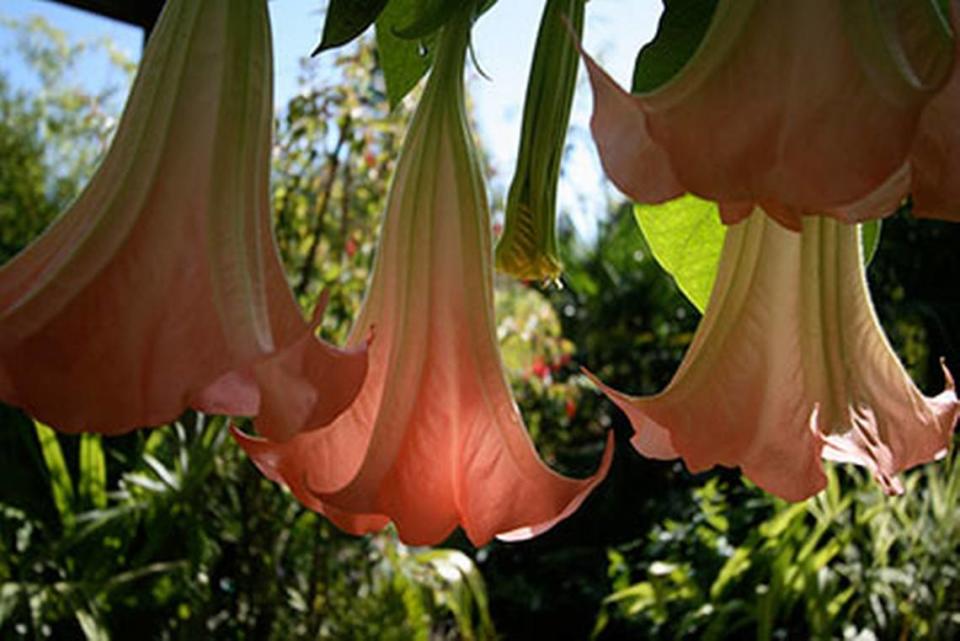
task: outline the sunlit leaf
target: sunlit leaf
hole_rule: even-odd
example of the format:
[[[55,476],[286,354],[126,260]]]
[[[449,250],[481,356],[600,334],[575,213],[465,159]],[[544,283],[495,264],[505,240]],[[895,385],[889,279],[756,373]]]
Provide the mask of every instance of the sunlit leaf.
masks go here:
[[[76,611],[75,615],[87,641],[109,641],[111,637],[109,632],[106,626],[99,616],[88,610],[80,609]]]
[[[64,527],[72,527],[74,520],[74,487],[55,431],[35,420],[34,424],[44,460],[50,477],[50,487],[54,502]]]
[[[881,219],[875,219],[861,225],[861,241],[863,248],[864,263],[868,266],[873,259],[879,246],[880,235],[881,231]]]
[[[93,434],[82,434],[80,442],[80,453],[78,487],[79,498],[83,506],[103,509],[106,505],[107,500],[106,489],[106,466],[100,436]]]
[[[4,583],[0,588],[0,626],[2,626],[5,622],[15,611],[21,598],[21,587],[14,583]]]
[[[658,205],[636,205],[635,217],[657,261],[675,280],[679,288],[701,312],[705,309],[716,273],[717,266],[725,232],[716,204],[689,195]]]
[[[703,312],[709,299],[725,234],[725,227],[720,221],[717,205],[689,194],[659,205],[634,205],[635,217],[654,256],[661,267],[673,277],[682,293],[690,300],[699,311]],[[881,221],[875,220],[861,225],[864,262],[868,265],[874,256],[879,245]]]

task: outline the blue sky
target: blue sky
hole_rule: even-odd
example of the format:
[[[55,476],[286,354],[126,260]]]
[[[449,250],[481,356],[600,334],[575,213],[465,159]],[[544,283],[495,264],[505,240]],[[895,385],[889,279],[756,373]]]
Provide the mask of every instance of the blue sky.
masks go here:
[[[542,6],[542,0],[501,0],[476,25],[474,38],[476,58],[489,80],[472,73],[470,85],[480,136],[498,171],[493,189],[505,191],[515,163],[524,91]],[[589,0],[584,45],[599,58],[615,78],[627,84],[637,50],[653,36],[661,8],[658,0]],[[571,151],[564,164],[558,205],[572,217],[578,231],[587,238],[593,235],[596,219],[606,208],[611,188],[601,173],[594,149],[586,134],[591,101],[583,67],[572,119]],[[271,0],[270,7],[274,33],[277,105],[282,105],[297,89],[298,60],[312,50],[322,29],[324,0]],[[37,14],[76,39],[92,39],[106,36],[136,60],[143,40],[140,30],[44,0],[1,0],[0,17],[20,19]],[[9,52],[12,44],[9,30],[0,30],[0,69],[15,83],[23,81],[22,63]],[[85,60],[78,72],[95,88],[111,82],[104,59]],[[331,64],[335,54],[326,54]]]

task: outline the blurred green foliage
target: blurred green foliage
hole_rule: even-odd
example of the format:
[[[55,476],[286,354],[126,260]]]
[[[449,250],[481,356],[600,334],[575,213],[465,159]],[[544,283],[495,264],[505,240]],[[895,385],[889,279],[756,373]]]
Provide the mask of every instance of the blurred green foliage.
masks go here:
[[[349,640],[540,639],[953,639],[959,635],[960,467],[955,458],[907,474],[905,497],[884,498],[860,470],[831,470],[829,490],[803,504],[787,505],[744,483],[731,469],[692,477],[679,463],[646,461],[630,449],[627,421],[587,382],[582,365],[620,389],[651,394],[666,385],[691,339],[699,316],[657,264],[627,205],[615,206],[590,243],[561,227],[563,287],[542,289],[502,279],[497,282],[498,331],[508,375],[538,449],[560,471],[585,474],[598,463],[604,431],[614,429],[619,446],[609,478],[575,515],[531,542],[474,549],[457,533],[440,549],[408,549],[390,532],[368,537],[345,536],[260,475],[226,436],[224,420],[190,413],[171,425],[112,439],[61,436],[10,408],[0,409],[0,638],[315,639]],[[342,342],[359,305],[374,253],[378,222],[407,116],[402,106],[392,112],[373,47],[363,43],[337,51],[335,72],[305,62],[300,92],[279,112],[272,179],[277,241],[292,286],[306,312],[326,287],[332,294],[322,332]],[[76,195],[108,137],[118,108],[110,87],[94,95],[70,84],[70,64],[84,49],[41,22],[18,26],[20,49],[42,80],[42,93],[15,90],[0,77],[0,263],[10,258]],[[878,310],[896,348],[918,382],[931,393],[942,384],[936,363],[940,354],[959,367],[960,300],[948,274],[960,274],[960,227],[912,219],[904,211],[885,223],[879,251],[869,270]]]
[[[0,28],[13,34],[17,43],[16,50],[9,53],[30,70],[37,89],[33,91],[14,90],[4,76],[0,75],[0,180],[0,263],[5,262],[30,239],[43,230],[53,218],[76,194],[77,187],[85,180],[102,152],[115,124],[116,102],[116,87],[112,85],[93,91],[76,75],[76,62],[81,56],[96,52],[107,53],[119,78],[129,77],[135,66],[106,41],[70,43],[66,36],[40,19],[20,23],[0,17]],[[32,212],[28,217],[21,214],[25,211]]]
[[[955,454],[942,466],[930,466],[909,474],[904,497],[885,497],[863,470],[828,468],[829,486],[823,493],[803,503],[788,504],[739,483],[723,483],[716,477],[692,491],[694,500],[683,517],[667,517],[653,527],[646,539],[608,550],[608,574],[612,590],[598,617],[593,638],[703,639],[920,639],[953,640],[960,634],[960,577],[955,564],[960,545],[960,465]]]

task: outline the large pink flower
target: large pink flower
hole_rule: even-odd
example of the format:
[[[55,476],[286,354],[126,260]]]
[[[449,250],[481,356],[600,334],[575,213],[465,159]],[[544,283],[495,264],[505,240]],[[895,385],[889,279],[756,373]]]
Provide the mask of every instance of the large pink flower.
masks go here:
[[[327,424],[357,395],[366,369],[366,351],[339,352],[315,339],[289,291],[272,239],[268,192],[272,118],[272,59],[267,7],[263,0],[169,0],[150,41],[115,138],[101,166],[74,204],[34,243],[0,270],[0,398],[63,430],[115,433],[171,420],[188,407],[233,414],[266,414],[265,428],[274,438],[288,438],[305,426]]]
[[[429,81],[409,130],[391,189],[373,279],[351,342],[356,343],[374,326],[369,376],[356,402],[330,426],[280,444],[234,432],[237,439],[267,476],[286,484],[305,505],[326,515],[345,530],[358,533],[379,529],[392,519],[404,541],[416,544],[438,543],[460,524],[477,546],[497,535],[518,538],[537,534],[572,512],[606,473],[612,451],[610,441],[598,473],[584,480],[567,479],[553,472],[540,460],[524,427],[501,367],[495,331],[490,223],[480,165],[467,124],[462,76],[469,29],[466,16],[458,16],[443,32]]]
[[[662,23],[658,38],[645,53],[649,66],[640,65],[635,96],[624,92],[594,61],[587,59],[595,100],[592,129],[606,173],[625,194],[640,203],[660,203],[688,192],[719,202],[725,223],[743,219],[757,206],[785,225],[799,231],[801,215],[823,214],[851,222],[890,215],[908,192],[913,192],[919,214],[958,220],[960,214],[960,66],[956,62],[960,50],[938,0],[892,3],[865,0],[786,0],[782,2],[720,0],[690,58],[670,78],[663,70],[669,61],[659,47],[690,26]],[[952,0],[954,26],[960,16],[960,1]]]
[[[643,454],[656,458],[682,458],[693,472],[717,465],[737,466],[762,488],[792,501],[807,497],[826,486],[820,457],[867,466],[888,493],[901,491],[896,473],[942,456],[949,445],[960,408],[950,373],[944,369],[947,390],[933,398],[924,397],[909,379],[881,330],[868,295],[857,227],[825,218],[805,217],[800,234],[783,228],[759,212],[728,229],[710,301],[690,349],[666,390],[652,397],[629,397],[604,386],[604,391],[625,411],[635,428],[634,446]]]

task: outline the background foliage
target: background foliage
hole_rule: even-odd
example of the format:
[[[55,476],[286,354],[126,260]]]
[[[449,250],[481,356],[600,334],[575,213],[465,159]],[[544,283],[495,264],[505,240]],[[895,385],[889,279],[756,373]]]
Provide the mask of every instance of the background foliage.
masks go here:
[[[960,511],[960,466],[954,458],[907,474],[905,497],[886,499],[858,469],[834,469],[827,492],[794,506],[762,494],[729,469],[692,477],[679,464],[645,461],[629,447],[626,420],[595,393],[578,368],[583,365],[620,388],[651,394],[666,385],[691,338],[699,315],[658,267],[629,206],[615,203],[589,244],[562,226],[563,287],[543,290],[517,282],[498,281],[499,335],[516,396],[541,454],[562,472],[585,473],[597,463],[603,432],[614,429],[619,447],[610,477],[575,516],[533,542],[473,549],[459,533],[437,549],[408,549],[390,532],[362,538],[345,536],[261,477],[226,436],[223,419],[190,413],[171,425],[118,438],[64,437],[9,408],[0,408],[0,638],[317,639],[794,639],[954,639],[960,632]],[[325,288],[333,293],[322,333],[340,342],[357,310],[374,252],[377,226],[407,114],[402,104],[395,110],[374,49],[364,42],[337,57],[338,81],[316,85],[310,63],[303,64],[302,91],[279,111],[273,177],[277,240],[293,288],[306,311]],[[71,63],[88,44],[72,44],[47,24],[16,24],[23,53],[41,80],[42,94],[17,93],[0,75],[0,262],[10,259],[74,197],[107,141],[118,108],[109,88],[95,95],[69,83]],[[960,231],[950,225],[915,221],[904,211],[884,224],[879,252],[869,271],[880,315],[902,359],[928,393],[942,385],[936,359],[942,354],[960,368],[960,299],[943,278],[960,272]]]

